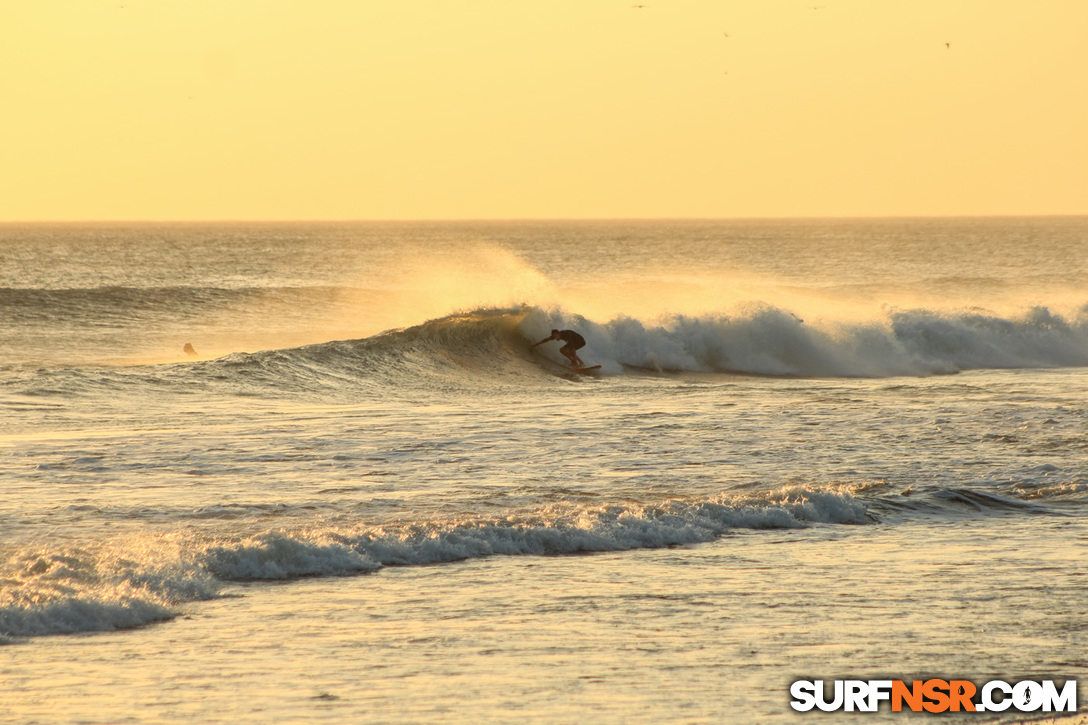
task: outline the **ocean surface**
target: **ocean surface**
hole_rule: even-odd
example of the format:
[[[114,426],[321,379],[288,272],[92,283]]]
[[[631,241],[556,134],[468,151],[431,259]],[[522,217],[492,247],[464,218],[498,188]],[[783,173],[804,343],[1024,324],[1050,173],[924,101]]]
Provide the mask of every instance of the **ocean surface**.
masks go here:
[[[1080,679],[1083,703],[1088,683],[1088,218],[769,221],[0,225],[0,722],[204,722],[856,722],[859,716],[795,713],[788,687],[796,679]],[[529,349],[554,328],[578,330],[589,342],[579,354],[598,374],[572,373],[553,342]],[[866,722],[930,720],[884,709]],[[1015,721],[1007,714],[940,717],[974,722]]]

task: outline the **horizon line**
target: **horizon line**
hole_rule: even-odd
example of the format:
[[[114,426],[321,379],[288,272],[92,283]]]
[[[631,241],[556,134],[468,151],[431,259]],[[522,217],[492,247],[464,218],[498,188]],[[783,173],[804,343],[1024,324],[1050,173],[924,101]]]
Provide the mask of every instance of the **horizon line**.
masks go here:
[[[553,222],[557,223],[584,222],[671,222],[839,220],[1003,219],[1088,218],[1088,212],[1076,213],[1010,214],[929,214],[845,215],[765,215],[712,217],[707,216],[617,217],[502,217],[354,218],[214,218],[194,219],[143,218],[83,219],[20,219],[0,220],[0,225],[89,224],[349,224],[372,223],[472,223]]]

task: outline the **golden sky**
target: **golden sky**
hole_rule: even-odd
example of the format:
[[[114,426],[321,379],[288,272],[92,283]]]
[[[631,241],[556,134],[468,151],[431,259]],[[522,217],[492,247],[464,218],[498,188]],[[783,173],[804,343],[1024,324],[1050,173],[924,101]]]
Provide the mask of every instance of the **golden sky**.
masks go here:
[[[601,218],[1048,214],[1088,214],[1088,1],[1071,0],[303,0],[0,0],[0,220]]]

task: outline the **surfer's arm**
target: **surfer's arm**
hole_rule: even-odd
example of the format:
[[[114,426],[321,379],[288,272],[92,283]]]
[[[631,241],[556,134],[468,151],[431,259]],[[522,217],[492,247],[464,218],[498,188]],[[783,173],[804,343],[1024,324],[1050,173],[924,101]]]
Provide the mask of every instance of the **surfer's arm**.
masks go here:
[[[530,348],[534,348],[539,345],[549,341],[553,338],[549,336],[549,337],[546,338],[538,342],[532,344]]]

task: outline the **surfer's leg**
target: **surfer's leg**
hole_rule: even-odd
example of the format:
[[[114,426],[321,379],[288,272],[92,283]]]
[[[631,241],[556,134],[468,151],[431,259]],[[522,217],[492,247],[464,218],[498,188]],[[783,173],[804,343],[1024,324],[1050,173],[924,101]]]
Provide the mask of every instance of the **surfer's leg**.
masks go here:
[[[572,346],[568,344],[561,348],[560,351],[570,362],[572,366],[576,367],[580,366],[577,356]]]
[[[569,357],[572,359],[572,363],[579,367],[584,367],[585,363],[580,359],[577,352],[578,348],[571,346],[571,349]]]

